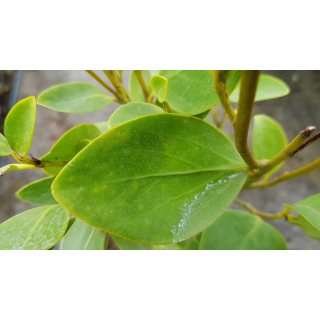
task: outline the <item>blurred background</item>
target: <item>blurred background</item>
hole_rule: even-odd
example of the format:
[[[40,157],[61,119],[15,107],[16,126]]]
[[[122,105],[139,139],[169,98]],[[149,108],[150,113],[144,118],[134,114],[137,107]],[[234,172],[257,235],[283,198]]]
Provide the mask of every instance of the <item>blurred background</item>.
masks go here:
[[[290,141],[302,130],[312,124],[320,131],[320,71],[263,71],[263,73],[273,75],[285,81],[291,89],[291,93],[287,96],[267,101],[256,102],[253,114],[265,114],[271,116],[280,123]],[[81,81],[91,83],[103,89],[103,87],[84,71],[47,71],[40,71],[6,72],[0,71],[0,99],[1,113],[0,130],[3,134],[3,119],[7,111],[8,104],[12,103],[16,91],[18,101],[29,96],[37,97],[44,90],[54,85],[69,82]],[[73,114],[59,113],[43,107],[38,106],[33,142],[30,151],[34,157],[39,158],[50,151],[51,147],[63,134],[74,126],[83,123],[94,123],[108,120],[111,114],[121,105],[114,103],[100,110],[82,114]],[[292,204],[304,198],[320,192],[320,169],[301,177],[281,183],[271,188],[242,191],[238,198],[249,202],[259,210],[272,213],[281,211],[284,203]],[[12,171],[0,178],[0,223],[24,211],[36,206],[19,200],[15,196],[15,192],[23,186],[46,176],[41,170]],[[302,229],[287,222],[278,220],[274,221],[267,220],[272,224],[283,234],[287,241],[289,249],[307,249],[320,250],[320,242],[307,237]],[[290,159],[286,163],[275,175],[279,175],[286,171],[292,171],[313,161],[320,157],[320,142],[316,142]],[[124,83],[128,87],[130,71],[124,71],[123,75]],[[233,136],[233,129],[227,122],[224,131]],[[12,157],[5,157],[4,164],[15,162]],[[105,79],[103,72],[95,71],[101,78]],[[222,110],[219,105],[218,109],[222,116]],[[232,208],[240,209],[240,207],[232,205]],[[10,88],[13,83],[13,89],[10,95]]]

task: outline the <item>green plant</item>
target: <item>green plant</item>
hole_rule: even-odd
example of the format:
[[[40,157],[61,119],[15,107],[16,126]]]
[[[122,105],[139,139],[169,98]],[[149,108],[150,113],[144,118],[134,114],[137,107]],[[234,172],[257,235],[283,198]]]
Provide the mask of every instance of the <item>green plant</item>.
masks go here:
[[[289,94],[290,90],[283,81],[268,75],[261,75],[259,71],[132,71],[130,78],[130,89],[128,94],[122,82],[122,71],[103,71],[112,85],[106,83],[92,71],[86,71],[110,93],[87,83],[69,83],[49,88],[38,97],[38,104],[59,112],[80,113],[101,109],[114,101],[121,105],[107,121],[95,124],[82,124],[71,129],[58,140],[49,153],[37,159],[28,154],[33,135],[36,112],[36,101],[33,96],[17,102],[5,120],[5,137],[0,135],[0,156],[11,155],[19,162],[0,168],[0,176],[12,170],[43,169],[50,177],[29,184],[17,192],[18,198],[41,206],[11,218],[0,225],[0,249],[51,249],[62,239],[61,249],[106,249],[108,244],[108,233],[120,249],[185,249],[287,249],[285,240],[275,228],[260,218],[283,219],[302,228],[309,237],[320,240],[320,194],[311,196],[293,205],[285,204],[283,210],[275,214],[262,212],[236,198],[242,189],[265,188],[310,172],[320,167],[320,159],[300,169],[271,178],[287,160],[319,138],[320,133],[311,136],[316,128],[311,126],[302,131],[289,143],[280,125],[273,119],[265,115],[255,115],[252,145],[253,154],[248,145],[248,133],[255,101],[272,99]],[[234,140],[221,131],[228,117],[234,128]],[[233,202],[249,211],[227,210]],[[225,113],[221,119],[214,107],[221,103]],[[238,102],[238,109],[234,110],[230,102]],[[211,111],[213,122],[206,118]],[[300,215],[292,215],[293,209]]]

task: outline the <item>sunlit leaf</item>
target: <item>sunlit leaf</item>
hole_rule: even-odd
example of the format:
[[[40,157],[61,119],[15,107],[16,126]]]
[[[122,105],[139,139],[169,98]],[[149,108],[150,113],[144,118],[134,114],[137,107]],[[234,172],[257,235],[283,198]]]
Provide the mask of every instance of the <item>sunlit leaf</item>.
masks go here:
[[[58,243],[64,234],[68,225],[69,218],[69,214],[65,209],[58,205],[52,206],[44,206],[32,209],[19,214],[0,224],[0,250],[39,250],[50,249]]]
[[[151,85],[157,96],[159,102],[162,103],[166,100],[168,92],[168,80],[162,76],[156,75],[151,78]]]
[[[50,205],[57,204],[56,200],[53,198],[51,190],[51,186],[53,181],[54,181],[54,177],[48,177],[50,178],[45,178],[31,183],[27,185],[22,188],[16,193],[17,197],[21,199],[35,204],[42,205]]]
[[[260,101],[278,98],[288,95],[290,92],[290,88],[285,82],[280,79],[270,75],[260,75],[256,94],[255,101]],[[238,102],[240,94],[241,82],[237,87],[236,87],[234,91],[230,96],[230,100],[233,102]]]
[[[14,152],[11,148],[6,138],[0,133],[0,156],[6,156],[12,154]]]
[[[209,227],[202,234],[200,245],[200,250],[286,250],[287,246],[285,240],[281,234],[272,226],[253,214],[238,210],[231,210],[226,212]]]
[[[199,233],[206,228],[226,210],[241,189],[247,175],[247,171],[242,159],[221,132],[205,122],[194,117],[162,113],[141,117],[113,128],[93,141],[66,166],[53,183],[52,188],[55,199],[77,217],[90,224],[111,233],[134,241],[151,244],[164,244],[181,241]]]
[[[22,100],[15,104],[7,116],[5,120],[4,129],[5,135],[8,142],[12,149],[17,152],[21,156],[25,156],[28,152],[30,148],[32,141],[34,129],[36,114],[36,102],[35,97],[29,97]]]
[[[78,82],[68,83],[59,85],[52,87],[41,93],[38,99],[38,104],[48,108],[59,112],[72,113],[83,113],[98,110],[108,105],[114,101],[114,99],[101,89],[93,85],[88,83]]]
[[[252,145],[253,153],[256,159],[260,160],[264,159],[269,160],[285,148],[287,144],[287,140],[286,136],[279,123],[270,117],[265,115],[254,115],[254,124],[252,140]],[[283,163],[281,163],[273,169],[267,174],[273,173],[277,171],[282,167]]]

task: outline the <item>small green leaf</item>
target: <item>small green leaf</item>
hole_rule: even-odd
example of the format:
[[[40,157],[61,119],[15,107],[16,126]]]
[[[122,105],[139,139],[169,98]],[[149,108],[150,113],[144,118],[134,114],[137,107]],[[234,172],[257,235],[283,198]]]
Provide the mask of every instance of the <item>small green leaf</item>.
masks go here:
[[[52,205],[57,204],[56,200],[53,198],[51,190],[51,186],[53,181],[54,181],[54,177],[48,177],[50,178],[45,178],[34,182],[27,185],[22,188],[16,193],[17,197],[28,202],[40,205]]]
[[[71,226],[68,231],[62,239],[61,244],[61,250],[104,250],[104,247],[106,236],[107,235],[100,230],[93,227],[78,219],[76,219]]]
[[[168,80],[162,76],[156,75],[151,78],[151,85],[157,96],[160,103],[162,103],[166,100],[168,92]]]
[[[52,206],[44,206],[32,209],[19,214],[1,224],[0,225],[0,250],[43,250],[50,249],[58,243],[64,234],[68,225],[70,214],[65,209],[58,205]]]
[[[320,241],[320,193],[315,195],[311,196],[300,201],[293,205],[285,205],[286,207],[297,211],[301,215],[297,217],[297,222],[309,237],[313,238]]]
[[[113,235],[110,234],[111,237],[120,250],[151,250],[154,248],[150,245],[149,245],[137,242],[131,241],[127,239]]]
[[[144,102],[145,100],[143,92],[134,72],[132,70],[131,72],[129,84],[129,95],[131,99],[132,102]],[[149,70],[142,70],[142,75],[145,81],[148,90],[150,93],[151,86],[150,82],[151,76],[151,74]]]
[[[12,154],[14,152],[11,148],[6,138],[0,133],[0,156],[6,156]]]
[[[206,228],[225,211],[242,188],[247,175],[247,169],[241,157],[220,131],[200,119],[190,116],[159,113],[138,118],[124,123],[111,129],[93,141],[70,162],[54,181],[52,188],[55,199],[77,217],[98,228],[130,240],[150,244],[164,244],[181,241],[199,233]]]
[[[103,133],[109,130],[108,121],[103,122],[95,123],[96,126],[100,129],[101,133]]]
[[[203,250],[286,250],[287,246],[285,240],[278,230],[258,217],[253,215],[253,214],[238,210],[231,210],[225,212],[222,216],[215,221],[210,227],[203,231],[200,244],[200,249]]]
[[[76,155],[78,153],[84,148],[91,142],[91,140],[85,139],[83,140],[82,140],[79,142],[78,143],[75,148],[75,151]]]
[[[92,140],[101,135],[101,131],[93,124],[82,124],[72,128],[63,135],[55,144],[52,148],[50,152],[42,157],[41,160],[47,161],[60,162],[69,162],[77,153],[76,148],[78,143],[83,140]],[[61,171],[62,167],[48,167],[43,169],[47,174],[52,175],[57,175]]]
[[[164,113],[165,111],[161,108],[155,105],[147,103],[139,102],[133,102],[124,105],[117,109],[112,115],[109,120],[109,127],[110,129],[118,125],[128,121],[142,116],[159,113]]]
[[[41,93],[38,99],[38,104],[48,108],[59,112],[72,113],[83,113],[98,110],[108,105],[114,101],[114,99],[99,88],[91,84],[87,83],[79,82],[73,83],[68,83],[52,87]]]
[[[280,79],[270,75],[260,75],[256,94],[255,101],[260,101],[273,99],[285,96],[290,93],[290,88],[285,82]],[[230,96],[230,100],[233,102],[238,102],[240,94],[241,83],[236,87],[234,91]]]
[[[168,90],[167,101],[172,109],[179,113],[193,115],[201,113],[219,104],[220,100],[214,89],[212,76],[206,70],[174,70],[166,71],[160,71],[160,75],[168,79]],[[236,71],[227,81],[227,86],[229,94],[231,94],[239,81],[241,75],[241,71]]]
[[[29,97],[22,100],[15,104],[5,119],[4,130],[6,138],[11,148],[15,151],[21,156],[25,156],[28,152],[30,148],[32,141],[34,129],[36,114],[36,102],[35,97]]]
[[[10,164],[5,166],[1,168],[0,169],[0,177],[5,173],[12,171],[19,170],[31,169],[35,169],[36,167],[32,165],[20,164]]]
[[[269,160],[285,148],[287,144],[287,139],[285,134],[279,123],[272,118],[268,116],[264,115],[254,115],[254,124],[252,142],[252,147],[254,156],[258,160],[262,160],[264,159]],[[283,163],[281,163],[269,172],[267,173],[270,174],[274,173],[282,167]]]

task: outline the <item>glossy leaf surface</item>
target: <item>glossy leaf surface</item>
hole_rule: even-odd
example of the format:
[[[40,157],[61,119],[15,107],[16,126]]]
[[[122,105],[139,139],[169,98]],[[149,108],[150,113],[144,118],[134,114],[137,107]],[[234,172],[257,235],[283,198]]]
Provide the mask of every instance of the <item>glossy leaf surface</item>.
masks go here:
[[[56,200],[53,198],[51,190],[51,186],[53,181],[54,181],[54,177],[48,177],[50,178],[45,178],[34,182],[27,185],[22,188],[16,193],[17,197],[21,199],[35,204],[42,205],[52,205],[57,204]]]
[[[272,118],[268,116],[260,114],[262,115],[254,115],[254,124],[252,142],[252,146],[254,157],[258,160],[262,160],[264,159],[269,160],[281,151],[287,144],[287,139],[285,134],[279,123]],[[273,173],[280,169],[284,163],[282,163],[267,173],[269,174]]]
[[[106,238],[106,234],[100,230],[93,227],[78,219],[76,219],[69,229],[68,231],[62,239],[61,244],[61,250],[104,250],[104,247]]]
[[[36,102],[35,97],[29,97],[22,100],[15,104],[7,116],[5,120],[4,129],[5,135],[8,142],[12,149],[17,152],[21,156],[25,156],[28,152],[30,148],[32,141],[33,135],[36,116]]]
[[[172,109],[179,113],[193,115],[201,113],[219,104],[220,100],[214,89],[212,76],[206,70],[176,70],[166,71],[162,70],[160,75],[168,79],[168,90],[167,101]],[[238,71],[227,80],[227,85],[229,94],[234,90],[241,76],[241,71]]]
[[[253,214],[238,210],[231,210],[226,212],[209,227],[202,234],[200,245],[200,250],[286,250],[287,246],[283,236],[272,226]]]
[[[162,76],[156,75],[151,78],[151,86],[156,94],[159,102],[162,103],[166,100],[168,92],[168,80]]]
[[[82,82],[75,82],[73,83],[68,83],[52,87],[41,93],[38,99],[38,104],[48,108],[59,112],[72,113],[83,113],[98,110],[108,105],[114,101],[114,99],[101,89],[91,84]]]
[[[151,244],[164,244],[181,241],[191,237],[206,228],[224,212],[239,192],[246,178],[247,171],[241,157],[218,129],[195,117],[169,114],[165,113],[141,117],[113,128],[93,141],[67,165],[52,184],[54,198],[77,217],[98,228],[134,241]]]
[[[103,133],[109,130],[108,121],[103,122],[95,123],[96,126],[100,129],[101,133]]]
[[[297,222],[309,237],[313,238],[320,241],[320,193],[315,195],[311,196],[300,201],[293,205],[286,205],[286,207],[296,210],[301,216],[298,217]]]
[[[92,140],[101,135],[101,131],[93,124],[82,124],[77,126],[76,126],[68,131],[57,141],[48,154],[43,156],[41,160],[57,162],[69,162],[76,154],[76,147],[79,142],[87,139]],[[62,168],[60,167],[49,167],[43,169],[47,174],[54,175],[58,174]]]
[[[11,149],[9,144],[6,138],[0,133],[0,156],[5,156],[9,155],[13,153],[13,150]]]
[[[255,101],[260,101],[278,98],[284,96],[288,95],[290,92],[290,88],[285,82],[278,78],[270,75],[260,75],[256,94]],[[238,102],[240,94],[241,82],[235,89],[233,93],[230,96],[230,100],[233,102]]]
[[[1,224],[0,225],[0,250],[43,250],[50,249],[58,243],[64,234],[68,225],[70,215],[65,209],[58,205],[52,206],[44,206],[32,209],[19,214]]]
[[[112,115],[109,120],[109,127],[110,129],[118,125],[128,121],[142,116],[159,113],[165,113],[165,111],[161,108],[155,105],[147,103],[139,102],[132,102],[134,103],[129,103],[122,106],[115,111]]]

